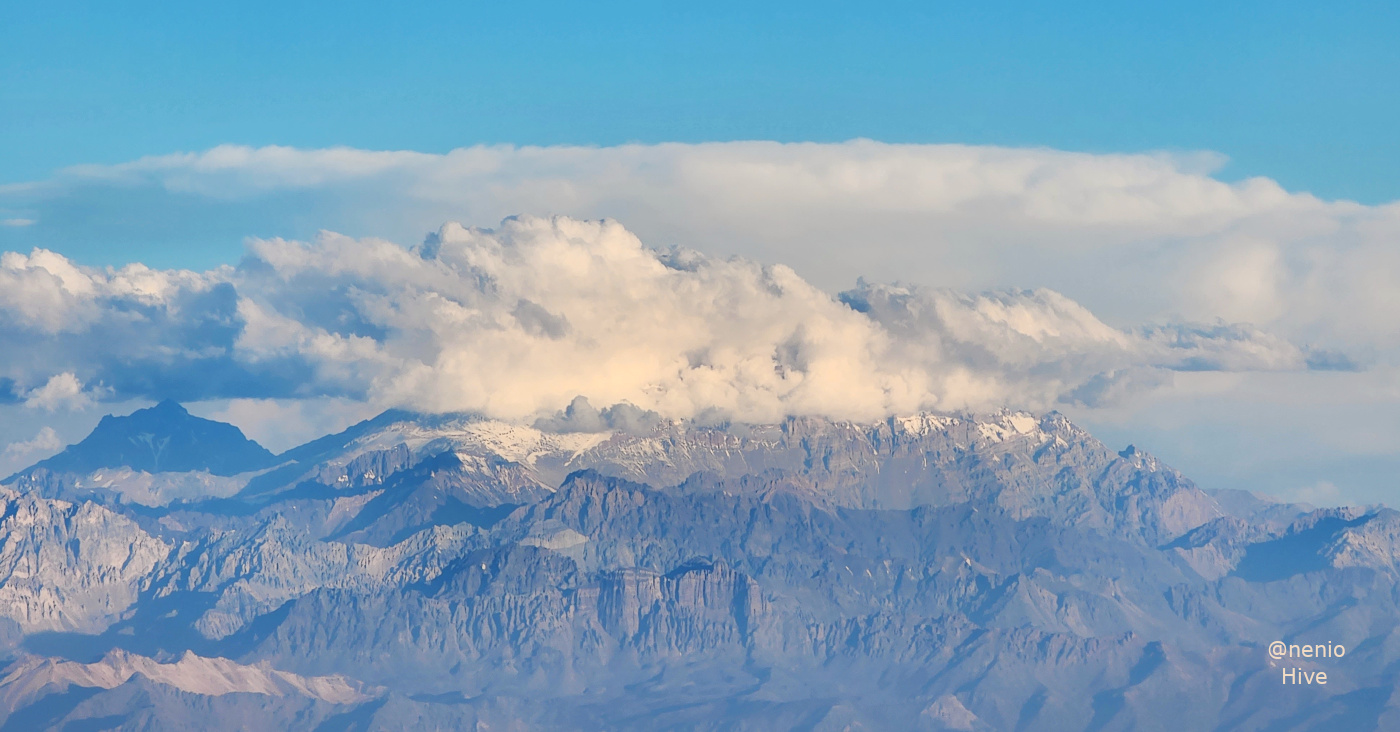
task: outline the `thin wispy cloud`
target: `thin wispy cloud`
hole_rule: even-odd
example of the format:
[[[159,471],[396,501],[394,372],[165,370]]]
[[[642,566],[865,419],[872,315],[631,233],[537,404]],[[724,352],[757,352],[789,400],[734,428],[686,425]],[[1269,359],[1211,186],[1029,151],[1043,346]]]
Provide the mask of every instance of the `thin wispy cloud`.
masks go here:
[[[45,425],[32,439],[15,442],[8,445],[0,453],[0,465],[20,465],[50,456],[60,450],[64,445],[54,429]]]

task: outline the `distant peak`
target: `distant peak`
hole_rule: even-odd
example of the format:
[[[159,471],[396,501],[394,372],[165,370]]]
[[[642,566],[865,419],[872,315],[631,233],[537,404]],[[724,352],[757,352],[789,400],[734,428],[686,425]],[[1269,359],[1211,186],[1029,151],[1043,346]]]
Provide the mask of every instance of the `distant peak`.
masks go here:
[[[33,466],[62,472],[85,473],[101,468],[125,467],[149,473],[207,471],[215,475],[226,476],[263,469],[274,463],[274,456],[232,425],[191,415],[181,404],[171,398],[124,416],[106,416],[84,440],[56,455]]]
[[[149,408],[150,411],[182,415],[188,415],[188,411],[178,402],[172,399],[164,399],[153,407]]]

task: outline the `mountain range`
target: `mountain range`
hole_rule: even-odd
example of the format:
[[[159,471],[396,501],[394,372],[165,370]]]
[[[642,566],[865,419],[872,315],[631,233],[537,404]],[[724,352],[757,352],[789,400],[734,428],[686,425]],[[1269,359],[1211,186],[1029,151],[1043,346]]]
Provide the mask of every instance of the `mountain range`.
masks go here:
[[[469,415],[429,415],[392,411],[276,456],[228,425],[195,417],[171,401],[126,416],[105,418],[88,438],[0,483],[0,729],[629,730],[1308,730],[1400,728],[1400,514],[1385,507],[1320,509],[1230,490],[1205,490],[1138,447],[1113,450],[1058,413],[920,414],[864,424],[803,417],[761,426],[664,421],[568,432],[563,425],[526,426]],[[1270,657],[1274,643],[1346,649],[1324,657]]]

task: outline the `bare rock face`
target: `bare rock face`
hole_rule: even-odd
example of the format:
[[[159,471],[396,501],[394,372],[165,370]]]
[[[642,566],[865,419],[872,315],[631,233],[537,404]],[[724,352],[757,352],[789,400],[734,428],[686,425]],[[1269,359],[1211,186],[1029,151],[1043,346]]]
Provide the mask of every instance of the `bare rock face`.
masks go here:
[[[173,453],[78,473],[44,465],[18,474],[0,494],[0,683],[0,725],[22,729],[140,728],[885,730],[1283,729],[1382,728],[1393,718],[1394,669],[1400,666],[1400,516],[1390,509],[1310,509],[1227,492],[1210,495],[1142,450],[1113,451],[1058,414],[997,413],[988,415],[918,415],[862,424],[813,419],[718,427],[654,421],[628,431],[558,433],[471,416],[388,413],[229,476]],[[1281,666],[1265,649],[1274,641],[1343,645],[1345,656],[1299,659],[1298,668],[1329,673],[1331,682],[1279,693]]]
[[[171,560],[154,573],[149,583],[152,597],[158,599],[182,593],[196,593],[217,598],[195,623],[194,628],[206,638],[223,638],[241,629],[247,622],[313,590],[324,587],[372,590],[434,579],[447,559],[454,557],[474,532],[471,526],[435,526],[388,548],[313,540],[281,514],[256,527],[211,533],[196,541],[184,541],[173,551]]]
[[[169,555],[171,545],[144,532],[133,520],[93,503],[76,504],[6,492],[0,494],[5,509],[0,524],[0,614],[15,621],[27,633],[43,631],[99,632],[137,601],[142,586],[156,566]]]

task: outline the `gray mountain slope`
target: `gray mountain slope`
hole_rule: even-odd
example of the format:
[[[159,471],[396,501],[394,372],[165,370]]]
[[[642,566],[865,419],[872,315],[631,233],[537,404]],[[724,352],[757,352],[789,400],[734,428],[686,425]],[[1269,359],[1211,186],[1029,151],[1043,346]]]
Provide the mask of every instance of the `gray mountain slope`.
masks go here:
[[[466,416],[385,415],[288,453],[237,493],[159,503],[59,500],[23,481],[12,482],[0,528],[0,622],[13,623],[8,664],[0,674],[0,728],[597,729],[1163,730],[1383,729],[1400,723],[1394,692],[1400,653],[1400,513],[1381,508],[1317,510],[1228,494],[1213,496],[1140,450],[1111,451],[1061,416],[1003,412],[990,415],[922,415],[865,425],[796,418],[777,425],[702,427],[674,422],[644,433],[558,434]],[[1270,660],[1265,648],[1273,641],[1344,644],[1344,657]],[[192,684],[169,672],[180,663],[245,685]],[[1329,673],[1328,685],[1282,685],[1284,667]],[[309,679],[340,692],[307,694]]]

